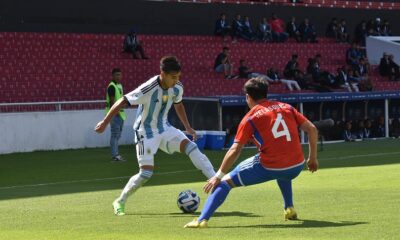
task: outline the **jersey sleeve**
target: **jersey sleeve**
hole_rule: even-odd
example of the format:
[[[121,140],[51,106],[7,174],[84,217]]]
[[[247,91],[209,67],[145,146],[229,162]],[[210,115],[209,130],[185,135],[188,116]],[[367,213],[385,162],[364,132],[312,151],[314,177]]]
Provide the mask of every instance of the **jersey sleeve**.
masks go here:
[[[141,88],[138,88],[130,92],[125,95],[124,94],[124,98],[129,104],[130,105],[137,105],[142,104],[146,101],[145,100],[146,95],[139,89]]]
[[[243,144],[243,145],[248,143],[252,138],[254,131],[253,127],[251,125],[251,120],[247,119],[243,119],[241,123],[239,125],[235,138],[234,142],[236,143]]]
[[[175,100],[174,101],[175,104],[181,103],[183,98],[183,87],[182,83],[178,82],[177,85],[178,85],[177,88],[178,89]]]
[[[308,120],[304,115],[299,112],[293,107],[291,108],[293,109],[291,109],[297,124],[299,126],[306,122]]]

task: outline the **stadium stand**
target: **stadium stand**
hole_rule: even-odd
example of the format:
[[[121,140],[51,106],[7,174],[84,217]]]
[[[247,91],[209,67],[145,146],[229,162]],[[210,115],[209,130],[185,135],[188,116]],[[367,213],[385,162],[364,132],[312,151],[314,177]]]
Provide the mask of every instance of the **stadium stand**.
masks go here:
[[[122,52],[123,35],[111,34],[38,33],[18,32],[1,32],[0,37],[0,73],[0,102],[76,101],[102,99],[105,87],[109,79],[111,68],[120,67],[124,74],[124,85],[126,90],[132,89],[153,75],[158,73],[158,62],[161,56],[168,54],[173,54],[180,58],[183,64],[183,72],[182,81],[185,86],[185,96],[194,96],[240,95],[244,79],[224,79],[212,69],[215,57],[225,45],[220,39],[212,36],[141,35],[147,52],[151,59],[147,60],[132,60],[131,55]],[[230,43],[232,59],[237,70],[239,59],[244,58],[256,72],[265,72],[268,67],[274,67],[281,71],[292,54],[298,53],[300,66],[304,70],[307,65],[307,58],[311,57],[318,53],[322,54],[322,68],[334,73],[337,67],[345,64],[345,52],[349,45],[335,43],[332,39],[321,38],[318,44],[309,44],[290,42],[284,44],[276,43],[265,44],[248,42]],[[389,82],[385,79],[380,78],[378,72],[374,70],[372,76],[373,80],[376,84],[376,90],[394,89],[400,89],[400,84],[396,82]],[[275,84],[271,86],[271,93],[290,93],[282,84]]]
[[[243,0],[171,0],[171,2],[179,2],[202,3],[225,3],[248,4],[263,4],[267,5],[276,4],[287,6],[291,6],[295,7],[297,6],[312,7],[344,8],[363,9],[380,9],[395,10],[400,9],[400,2],[392,1],[366,0],[353,1],[345,0],[304,0],[300,1],[276,0],[255,1]]]

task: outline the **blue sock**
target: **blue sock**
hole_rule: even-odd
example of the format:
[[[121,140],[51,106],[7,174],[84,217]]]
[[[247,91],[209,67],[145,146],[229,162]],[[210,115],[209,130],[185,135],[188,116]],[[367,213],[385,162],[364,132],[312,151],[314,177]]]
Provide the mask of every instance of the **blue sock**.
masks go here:
[[[285,180],[279,179],[281,180],[277,180],[277,182],[281,191],[284,201],[284,209],[285,209],[289,207],[293,207],[293,199],[292,188],[292,184],[291,180]]]
[[[205,219],[209,220],[211,216],[215,211],[224,201],[232,188],[229,185],[226,181],[224,181],[222,182],[216,186],[213,192],[208,198],[204,206],[201,214],[199,218],[198,219],[199,222]]]

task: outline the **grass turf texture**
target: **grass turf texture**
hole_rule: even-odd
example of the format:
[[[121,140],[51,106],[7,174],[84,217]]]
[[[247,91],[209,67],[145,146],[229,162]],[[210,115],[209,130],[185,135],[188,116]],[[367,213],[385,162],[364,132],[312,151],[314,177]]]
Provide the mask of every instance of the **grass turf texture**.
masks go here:
[[[150,181],[130,198],[126,206],[127,216],[117,217],[113,215],[111,203],[119,194],[129,177],[138,170],[132,146],[122,147],[121,152],[128,162],[124,163],[109,163],[108,149],[91,149],[0,155],[0,239],[165,239],[345,239],[399,239],[400,159],[399,139],[378,141],[334,144],[324,146],[324,151],[319,152],[321,169],[314,174],[304,171],[294,182],[294,196],[295,206],[301,220],[284,222],[281,196],[275,181],[250,187],[234,189],[223,206],[215,214],[209,223],[210,229],[182,229],[183,225],[197,216],[199,212],[193,215],[181,213],[175,202],[180,191],[190,188],[200,194],[202,207],[207,196],[201,190],[204,183],[204,178],[184,155],[167,155],[160,152],[156,157],[156,173]],[[217,168],[226,151],[206,152]],[[254,149],[244,150],[240,160],[255,153]]]

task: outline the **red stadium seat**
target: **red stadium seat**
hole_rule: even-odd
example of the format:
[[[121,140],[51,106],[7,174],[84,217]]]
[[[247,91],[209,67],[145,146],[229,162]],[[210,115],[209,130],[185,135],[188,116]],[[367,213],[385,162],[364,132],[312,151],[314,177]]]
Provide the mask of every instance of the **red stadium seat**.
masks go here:
[[[241,79],[228,80],[213,71],[214,58],[225,44],[218,38],[211,36],[182,36],[150,35],[141,36],[145,46],[145,50],[151,59],[147,60],[133,60],[130,54],[122,53],[122,47],[123,35],[105,34],[40,33],[0,33],[1,46],[0,51],[0,67],[1,75],[0,102],[23,100],[28,101],[39,101],[45,99],[49,101],[97,99],[102,99],[112,68],[119,67],[124,71],[124,84],[126,91],[135,88],[144,81],[158,73],[158,62],[163,55],[174,54],[181,59],[183,67],[182,81],[185,87],[185,96],[242,95],[242,86],[245,80]],[[319,44],[309,44],[306,48],[301,44],[292,41],[282,44],[271,43],[267,44],[242,42],[234,44],[226,43],[231,49],[232,61],[237,71],[239,59],[245,58],[251,67],[258,72],[265,72],[267,68],[272,67],[282,70],[290,56],[296,52],[299,56],[300,67],[305,70],[308,58],[318,53],[322,54],[322,68],[334,73],[337,67],[344,65],[347,45],[337,44],[331,39],[319,38]],[[400,89],[399,83],[388,83],[375,70],[370,73],[378,89]],[[285,85],[271,85],[271,93],[289,93]],[[13,87],[23,86],[22,97],[14,96],[10,84],[17,84]],[[58,43],[55,39],[63,39],[62,44]]]

